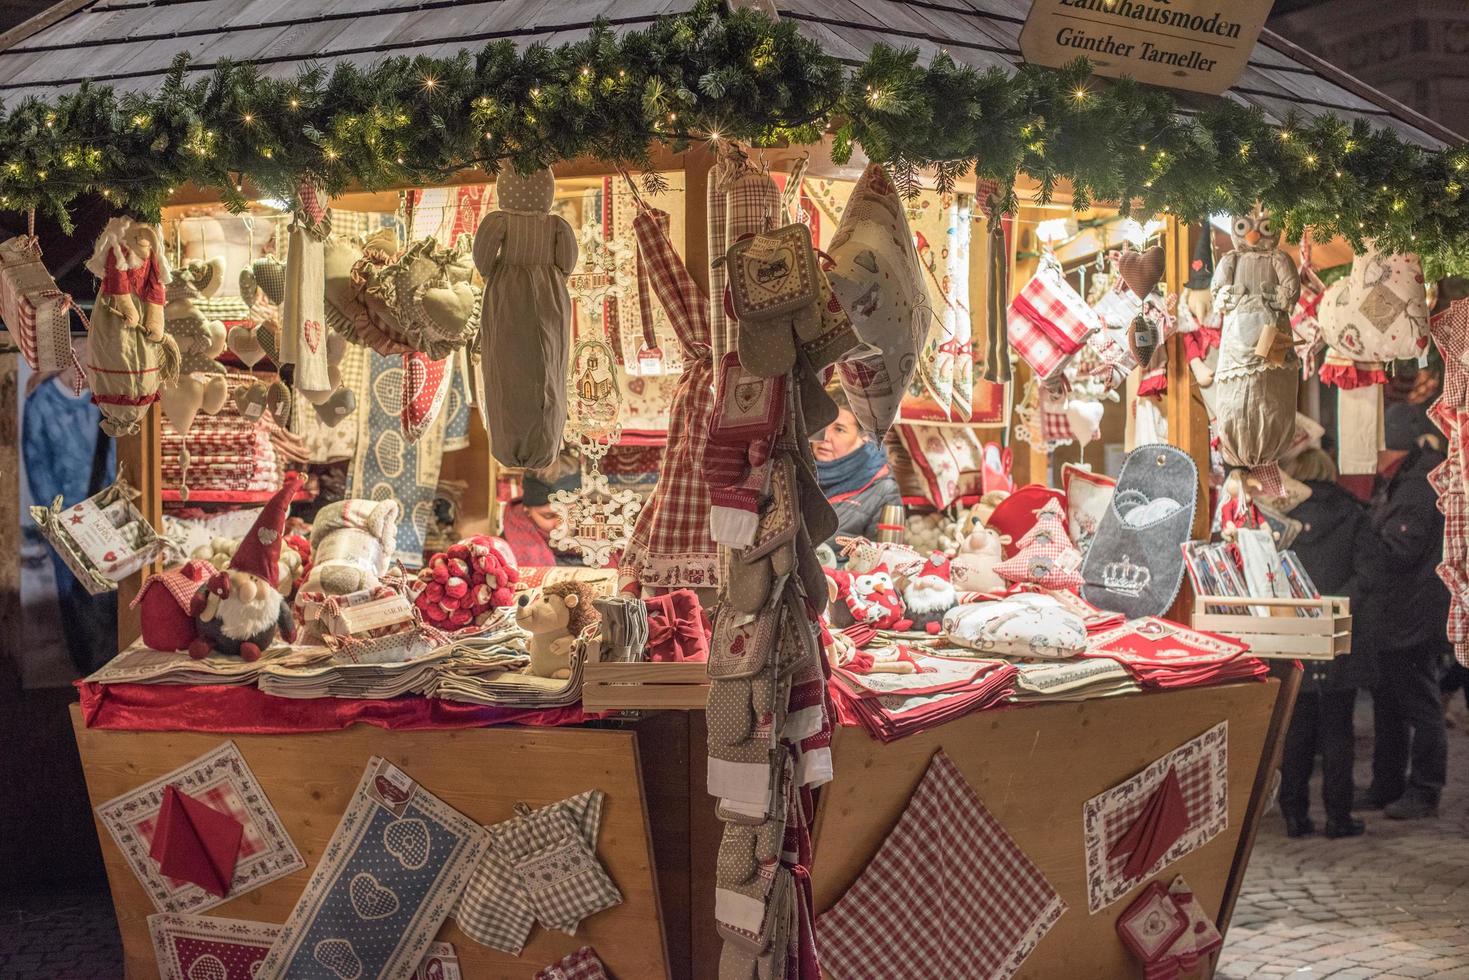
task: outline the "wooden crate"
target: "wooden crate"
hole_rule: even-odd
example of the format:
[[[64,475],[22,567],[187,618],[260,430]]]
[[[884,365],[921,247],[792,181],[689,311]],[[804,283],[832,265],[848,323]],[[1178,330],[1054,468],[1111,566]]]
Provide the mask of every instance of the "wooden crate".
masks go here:
[[[709,682],[706,663],[588,662],[584,668],[582,699],[586,711],[631,710],[703,710],[707,700]]]
[[[1330,660],[1350,653],[1352,624],[1348,598],[1331,596],[1311,599],[1196,596],[1192,624],[1196,629],[1232,636],[1250,644],[1252,656],[1270,659]],[[1237,613],[1213,613],[1204,611],[1211,605],[1239,608]],[[1318,608],[1322,614],[1312,617],[1298,616],[1296,610]],[[1268,607],[1270,615],[1256,615],[1249,607]]]

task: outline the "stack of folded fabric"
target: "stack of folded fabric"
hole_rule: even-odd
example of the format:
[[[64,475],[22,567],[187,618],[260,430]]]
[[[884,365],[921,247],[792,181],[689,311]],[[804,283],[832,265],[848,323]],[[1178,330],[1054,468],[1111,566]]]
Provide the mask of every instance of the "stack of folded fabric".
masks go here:
[[[354,663],[338,654],[325,661],[304,665],[273,663],[260,672],[257,684],[261,691],[274,696],[299,699],[327,697],[376,700],[391,698],[410,693],[424,693],[434,684],[440,664],[450,656],[451,648],[447,645],[433,648],[412,659],[385,663]]]
[[[845,667],[834,667],[829,687],[838,720],[843,724],[862,727],[884,743],[916,733],[1004,701],[1013,693],[1017,667],[1000,660],[934,657],[914,649],[905,649],[899,658],[878,659],[868,673],[859,673]]]
[[[502,707],[531,708],[549,708],[573,705],[580,701],[586,643],[580,641],[571,656],[571,676],[567,678],[542,677],[526,672],[529,662],[524,632],[507,629],[494,633],[462,638],[449,647],[452,656],[442,665],[427,693],[434,698]]]
[[[83,680],[89,684],[242,685],[255,684],[262,671],[271,666],[305,667],[329,660],[332,652],[324,647],[307,646],[293,647],[279,645],[267,650],[253,663],[237,657],[216,653],[197,661],[181,653],[151,650],[140,640]]]
[[[1116,661],[1103,658],[1017,664],[1014,693],[1008,698],[1011,703],[1033,703],[1047,701],[1077,701],[1139,692],[1141,687],[1126,667]]]
[[[1242,680],[1263,680],[1269,669],[1261,659],[1246,656],[1249,645],[1230,637],[1194,630],[1154,616],[1129,621],[1122,626],[1090,636],[1085,656],[1111,659],[1124,665],[1144,688],[1165,689]]]
[[[279,488],[283,472],[271,436],[275,424],[264,414],[251,418],[241,414],[234,397],[239,388],[255,383],[255,377],[247,374],[229,374],[231,396],[220,411],[213,415],[199,413],[186,434],[180,434],[165,417],[162,424],[162,476],[167,487],[179,486],[186,475],[180,463],[181,452],[187,450],[189,463],[187,468],[188,486],[193,490],[248,492],[270,491]]]

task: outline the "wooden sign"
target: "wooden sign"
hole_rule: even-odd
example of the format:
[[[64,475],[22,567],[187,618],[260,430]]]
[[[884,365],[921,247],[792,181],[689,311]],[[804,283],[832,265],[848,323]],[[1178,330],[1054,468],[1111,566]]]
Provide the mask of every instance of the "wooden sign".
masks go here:
[[[1028,62],[1059,67],[1083,56],[1089,60],[1097,74],[1116,77],[1129,76],[1143,83],[1220,95],[1238,80],[1272,6],[1271,0],[1034,0],[1020,38],[1021,53]]]

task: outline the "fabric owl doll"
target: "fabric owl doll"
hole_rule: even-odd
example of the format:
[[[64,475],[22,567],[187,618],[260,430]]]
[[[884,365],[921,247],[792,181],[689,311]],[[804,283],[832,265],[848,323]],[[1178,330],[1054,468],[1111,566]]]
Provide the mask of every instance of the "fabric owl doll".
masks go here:
[[[1232,250],[1219,259],[1212,281],[1213,306],[1222,314],[1220,347],[1214,383],[1221,448],[1227,465],[1252,469],[1273,467],[1292,443],[1299,376],[1289,319],[1300,292],[1299,275],[1289,255],[1278,248],[1279,233],[1270,214],[1257,203],[1250,213],[1234,217],[1231,228]]]
[[[525,177],[508,168],[498,176],[496,187],[501,210],[490,212],[481,221],[473,245],[474,263],[485,280],[481,319],[481,350],[484,393],[481,406],[494,457],[508,467],[544,468],[554,462],[560,449],[567,413],[566,383],[570,343],[571,301],[566,283],[578,260],[576,233],[562,217],[550,213],[555,193],[554,175],[549,167]]]

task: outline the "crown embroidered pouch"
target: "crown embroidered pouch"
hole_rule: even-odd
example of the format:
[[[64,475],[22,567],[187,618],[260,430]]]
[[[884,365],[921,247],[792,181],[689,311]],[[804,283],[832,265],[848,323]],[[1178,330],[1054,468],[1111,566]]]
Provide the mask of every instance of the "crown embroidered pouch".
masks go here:
[[[1082,567],[1082,596],[1094,606],[1133,618],[1164,615],[1176,597],[1184,572],[1182,544],[1190,538],[1197,498],[1198,473],[1191,458],[1176,448],[1161,443],[1138,446],[1125,460],[1111,501],[1104,512]]]

